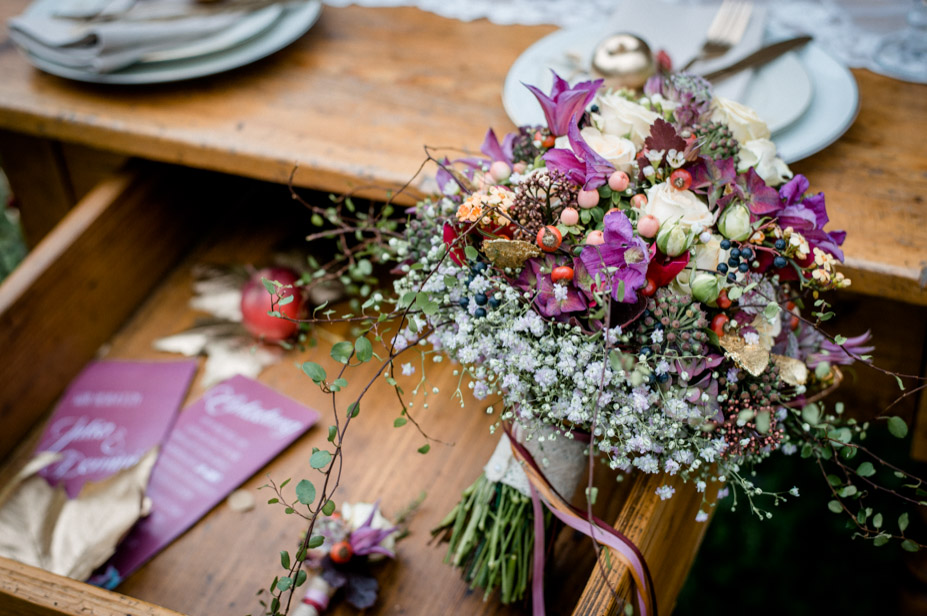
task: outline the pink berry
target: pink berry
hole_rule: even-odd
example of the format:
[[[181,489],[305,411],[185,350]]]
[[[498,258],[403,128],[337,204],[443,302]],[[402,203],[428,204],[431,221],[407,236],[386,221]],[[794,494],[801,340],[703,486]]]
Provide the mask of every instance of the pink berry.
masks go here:
[[[612,190],[620,192],[626,190],[629,185],[629,176],[623,171],[616,171],[610,175],[608,179],[608,185]]]
[[[580,207],[584,209],[589,209],[597,206],[599,201],[599,193],[595,190],[580,190],[577,196],[577,202]]]
[[[561,212],[560,219],[561,223],[567,226],[571,226],[576,225],[579,221],[579,214],[577,210],[571,207],[567,207]]]
[[[604,244],[604,233],[599,230],[594,230],[589,233],[586,239],[585,243],[588,245],[599,245]]]
[[[658,219],[651,215],[645,215],[638,220],[637,227],[637,231],[642,237],[651,238],[655,237],[658,233],[660,224]]]
[[[513,171],[520,174],[524,172],[527,168],[527,164],[523,162],[518,162],[514,164]]]
[[[489,173],[496,182],[502,182],[509,178],[512,171],[511,167],[504,161],[494,161],[490,167]]]
[[[636,194],[631,199],[631,205],[636,208],[643,208],[647,203],[647,198],[645,194]]]

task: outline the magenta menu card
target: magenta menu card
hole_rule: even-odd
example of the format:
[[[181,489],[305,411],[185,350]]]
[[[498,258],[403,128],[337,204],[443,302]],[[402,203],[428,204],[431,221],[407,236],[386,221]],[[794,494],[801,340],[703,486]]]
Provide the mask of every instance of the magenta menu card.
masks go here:
[[[110,564],[123,579],[184,532],[239,485],[255,473],[318,420],[318,413],[247,377],[236,376],[210,389],[196,402],[181,413],[153,470],[148,492],[153,504],[151,514],[139,522],[120,545]]]
[[[43,470],[42,475],[53,485],[63,484],[70,498],[76,496],[85,482],[100,480],[135,464],[143,454],[164,440],[176,416],[197,367],[197,361],[142,362],[105,360],[90,363],[70,385],[56,408],[37,447],[37,451],[53,451],[62,453],[61,460]]]

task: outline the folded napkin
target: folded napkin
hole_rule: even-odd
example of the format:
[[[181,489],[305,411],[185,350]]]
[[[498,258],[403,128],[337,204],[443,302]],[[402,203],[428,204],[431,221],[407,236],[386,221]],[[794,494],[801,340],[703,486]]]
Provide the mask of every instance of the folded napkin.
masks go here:
[[[36,0],[24,14],[10,19],[8,23],[11,39],[28,53],[47,61],[95,73],[113,72],[150,58],[155,59],[157,53],[218,35],[237,24],[252,12],[245,9],[224,11],[204,12],[201,4],[191,0]]]
[[[720,4],[700,5],[669,4],[652,0],[624,0],[608,20],[607,30],[614,32],[630,32],[645,40],[654,52],[662,49],[668,53],[676,67],[682,67],[697,54]],[[722,57],[696,64],[689,70],[701,74],[729,65],[761,47],[766,18],[765,7],[754,6],[749,23],[741,41]],[[741,98],[749,83],[752,71],[748,69],[715,84],[714,90],[716,94],[736,100]]]

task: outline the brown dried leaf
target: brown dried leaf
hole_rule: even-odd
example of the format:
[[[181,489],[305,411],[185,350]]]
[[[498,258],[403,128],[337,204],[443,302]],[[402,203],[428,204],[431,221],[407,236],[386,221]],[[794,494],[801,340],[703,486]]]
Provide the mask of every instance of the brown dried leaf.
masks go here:
[[[62,487],[53,488],[36,473],[54,460],[36,460],[25,468],[3,492],[9,496],[0,504],[0,555],[79,580],[84,580],[113,554],[117,545],[146,509],[145,491],[157,454],[156,448],[146,453],[137,464],[98,482],[87,482],[76,499],[68,499]]]
[[[719,339],[720,346],[726,351],[727,356],[734,360],[740,367],[746,370],[754,376],[760,376],[769,364],[770,356],[769,351],[760,345],[748,345],[741,336],[733,334],[726,334]]]
[[[485,240],[482,245],[483,252],[496,267],[518,269],[522,268],[527,260],[541,255],[540,247],[526,241],[498,239],[496,240]]]

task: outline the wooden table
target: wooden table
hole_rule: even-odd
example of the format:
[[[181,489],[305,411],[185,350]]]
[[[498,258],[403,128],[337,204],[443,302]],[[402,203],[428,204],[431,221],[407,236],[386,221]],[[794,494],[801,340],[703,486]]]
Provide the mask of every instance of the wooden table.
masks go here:
[[[186,83],[133,88],[82,85],[39,73],[22,58],[4,34],[0,40],[0,156],[23,206],[23,221],[32,244],[47,235],[95,181],[130,156],[285,184],[295,166],[297,186],[340,192],[375,184],[370,194],[382,197],[384,188],[397,188],[414,176],[424,158],[423,145],[478,148],[488,125],[502,133],[513,128],[501,107],[501,88],[507,69],[524,48],[554,29],[547,27],[500,27],[481,21],[462,24],[413,9],[325,8],[318,24],[296,44],[256,64],[229,73]],[[922,307],[927,305],[927,150],[923,138],[927,124],[927,89],[855,70],[862,98],[859,118],[847,134],[827,150],[792,166],[811,178],[813,189],[826,191],[833,228],[847,229],[847,269],[858,292]],[[629,507],[609,513],[633,529],[659,578],[665,613],[673,603],[704,529],[679,516],[693,505],[678,495],[667,505],[655,501],[650,484],[643,480],[623,489]],[[185,538],[127,584],[130,595],[192,611],[205,611],[218,590],[178,597],[169,584],[184,582],[180,563],[192,558],[212,576],[234,576],[233,565],[203,559],[199,543]],[[125,356],[145,356],[156,325],[146,317],[187,319],[179,294],[189,280],[175,272],[123,329],[112,325],[114,351]],[[580,601],[585,613],[609,613],[610,596],[601,578],[594,575]],[[405,598],[427,596],[409,588],[407,571],[390,592],[383,610],[389,613]],[[440,600],[478,606],[471,596],[441,585]],[[207,520],[233,535],[237,523],[228,512],[213,512]],[[284,391],[303,392],[302,385],[271,371],[271,384]],[[0,18],[20,13],[29,0],[6,0],[0,7]],[[434,561],[416,548],[410,566],[415,573]],[[84,201],[80,216],[106,215],[109,206],[92,209]],[[454,467],[445,459],[427,476],[432,479]],[[418,176],[411,185],[420,192],[429,190],[428,176]],[[376,486],[374,478],[359,475],[357,489]],[[639,525],[642,519],[660,524],[660,535]],[[282,468],[300,466],[293,453],[281,460]],[[52,264],[48,241],[35,250]],[[464,434],[473,436],[485,427],[475,421]],[[279,539],[283,530],[266,530],[259,536]],[[119,209],[130,201],[113,187]],[[221,254],[243,258],[239,245]],[[918,355],[902,354],[904,362],[921,361]],[[442,505],[450,496],[446,489],[436,498]],[[59,227],[48,237],[62,242]],[[88,339],[84,354],[97,348]],[[452,584],[450,572],[441,584]],[[923,320],[923,307],[913,312]]]

